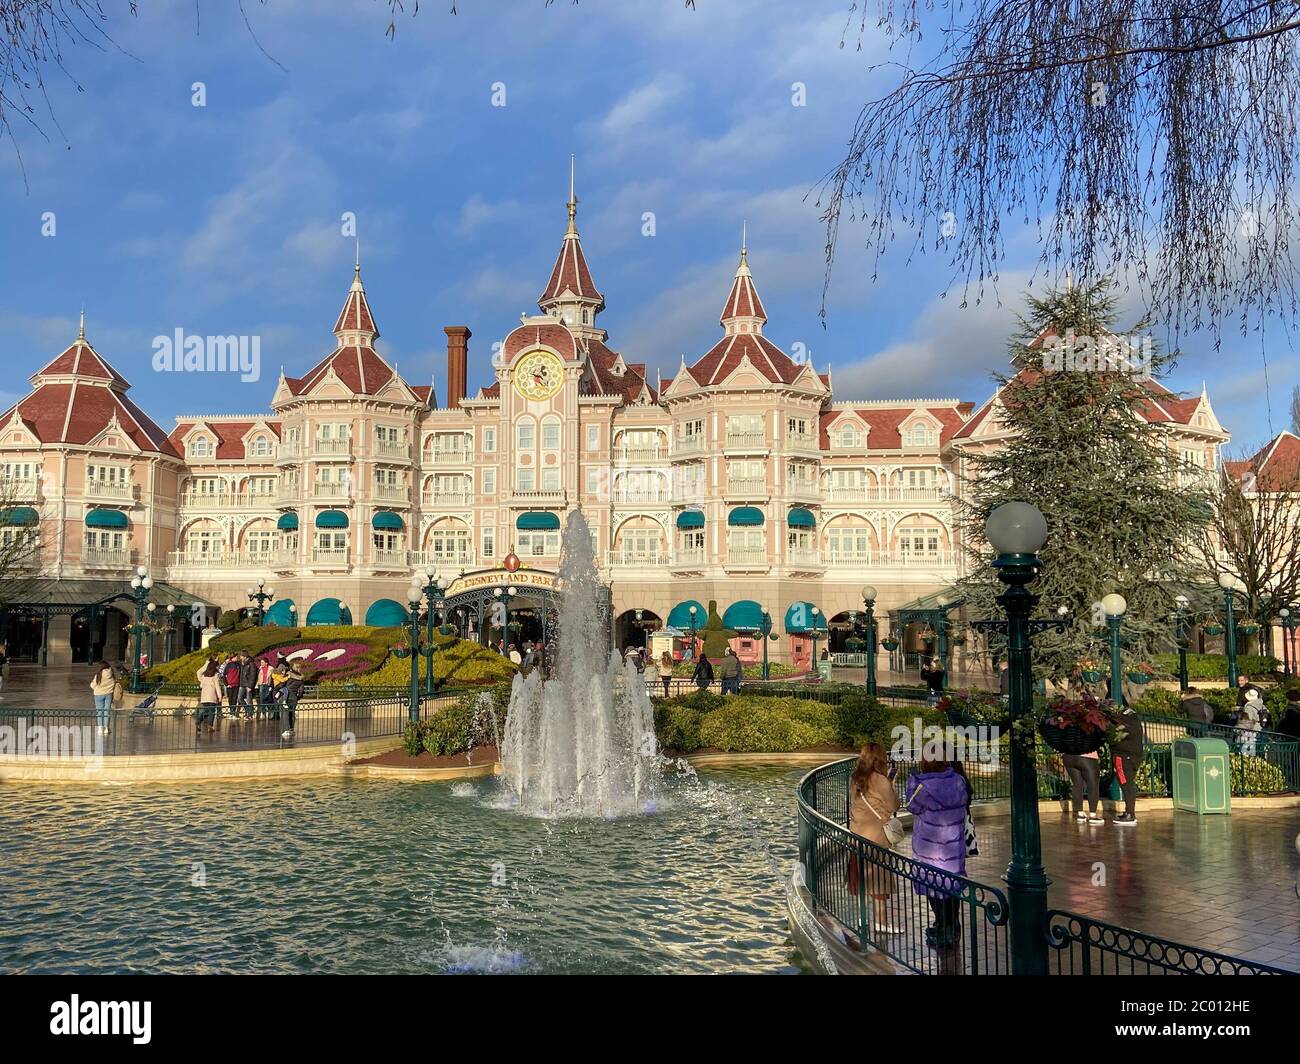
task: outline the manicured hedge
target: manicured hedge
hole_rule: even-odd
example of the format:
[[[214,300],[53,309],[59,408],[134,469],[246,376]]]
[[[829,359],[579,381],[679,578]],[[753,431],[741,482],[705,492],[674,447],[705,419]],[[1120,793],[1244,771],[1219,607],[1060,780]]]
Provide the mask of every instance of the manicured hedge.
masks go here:
[[[729,697],[724,705],[703,715],[700,725],[700,739],[704,746],[737,752],[783,752],[836,742],[835,708],[824,703],[794,698],[756,698],[741,695]]]
[[[1197,680],[1226,680],[1228,674],[1227,657],[1222,654],[1187,653],[1188,676],[1193,683]],[[1282,667],[1278,658],[1256,655],[1237,655],[1238,671],[1255,679],[1265,680]],[[1176,679],[1178,675],[1178,656],[1173,653],[1153,656],[1152,663],[1168,678]]]
[[[425,719],[407,724],[403,737],[404,748],[410,756],[417,756],[421,750],[426,750],[435,757],[466,752],[474,746],[492,744],[495,739],[490,721],[480,712],[479,703],[484,696],[492,700],[499,734],[504,732],[509,703],[510,683],[498,683],[478,691],[467,694]]]

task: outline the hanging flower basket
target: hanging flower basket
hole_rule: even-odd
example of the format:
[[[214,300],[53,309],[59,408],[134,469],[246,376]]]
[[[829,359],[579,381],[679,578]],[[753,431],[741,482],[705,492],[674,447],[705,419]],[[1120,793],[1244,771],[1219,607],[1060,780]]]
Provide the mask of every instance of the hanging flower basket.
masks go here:
[[[1131,671],[1126,674],[1128,679],[1132,684],[1143,685],[1150,683],[1153,678],[1151,674],[1145,672],[1135,671]]]
[[[392,652],[394,656],[400,659],[405,659],[411,656],[411,650],[409,646],[397,646],[392,648]]]
[[[1224,635],[1224,627],[1215,623],[1210,625],[1205,625],[1202,630],[1204,634],[1213,637]]]
[[[1073,725],[1062,728],[1042,721],[1039,731],[1047,745],[1059,753],[1076,755],[1094,752],[1102,745],[1106,737],[1104,731],[1088,732],[1077,726]]]
[[[897,650],[900,644],[898,640],[890,638],[882,641],[882,644],[885,649],[891,653]]]
[[[1256,633],[1260,630],[1260,625],[1253,622],[1247,622],[1237,626],[1240,633],[1248,635],[1252,635]]]
[[[1097,683],[1101,682],[1106,678],[1106,674],[1100,670],[1084,669],[1080,674],[1083,681],[1089,683]]]

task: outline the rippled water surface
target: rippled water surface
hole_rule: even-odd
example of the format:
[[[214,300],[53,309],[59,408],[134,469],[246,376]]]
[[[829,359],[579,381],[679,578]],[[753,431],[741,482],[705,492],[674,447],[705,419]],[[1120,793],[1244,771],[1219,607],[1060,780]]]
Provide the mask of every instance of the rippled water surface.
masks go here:
[[[158,786],[5,786],[0,892],[0,972],[433,972],[444,971],[621,972],[794,971],[781,884],[794,856],[794,786],[800,772],[748,767],[669,781],[660,809],[651,816],[608,821],[543,821],[494,806],[495,783],[415,784],[329,778]]]

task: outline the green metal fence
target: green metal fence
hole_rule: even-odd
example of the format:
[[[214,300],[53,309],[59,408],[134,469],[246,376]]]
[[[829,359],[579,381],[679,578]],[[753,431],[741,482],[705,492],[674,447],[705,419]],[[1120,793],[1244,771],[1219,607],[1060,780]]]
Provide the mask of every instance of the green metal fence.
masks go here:
[[[919,974],[1009,974],[1010,964],[1008,940],[1009,902],[1002,890],[964,877],[952,875],[857,836],[849,830],[849,781],[854,761],[850,758],[820,767],[801,779],[798,789],[798,844],[804,882],[819,912],[838,924],[849,946],[875,949],[906,969]],[[1278,968],[1171,941],[1067,911],[1050,910],[1044,945],[1053,974],[1296,974]],[[935,927],[951,933],[935,935]]]
[[[1187,736],[1221,738],[1230,748],[1231,787],[1233,796],[1258,796],[1300,791],[1300,740],[1284,734],[1268,731],[1249,732],[1227,725],[1205,724],[1187,719],[1140,712],[1146,743],[1144,763],[1138,777],[1141,793],[1157,797],[1171,796],[1172,767],[1171,748],[1174,741]]]

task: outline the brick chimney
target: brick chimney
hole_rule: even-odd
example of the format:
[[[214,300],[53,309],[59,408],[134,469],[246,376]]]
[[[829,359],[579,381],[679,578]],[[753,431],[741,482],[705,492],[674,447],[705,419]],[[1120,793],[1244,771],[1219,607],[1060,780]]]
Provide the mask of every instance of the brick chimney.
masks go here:
[[[443,329],[447,337],[447,378],[446,409],[458,409],[461,400],[466,397],[467,381],[467,359],[468,341],[472,334],[467,326],[448,326]]]

